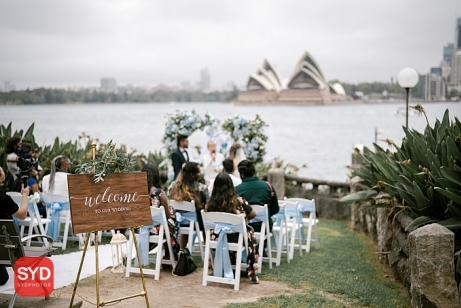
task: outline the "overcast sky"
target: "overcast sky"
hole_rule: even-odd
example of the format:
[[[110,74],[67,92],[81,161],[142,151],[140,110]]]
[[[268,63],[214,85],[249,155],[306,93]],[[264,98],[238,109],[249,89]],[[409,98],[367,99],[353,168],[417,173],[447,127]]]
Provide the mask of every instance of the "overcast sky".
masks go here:
[[[239,0],[226,1],[218,0],[126,0],[38,1],[0,0],[0,88],[5,80],[11,80],[19,89],[40,87],[79,86],[98,86],[102,77],[114,77],[119,85],[131,84],[136,85],[179,84],[183,81],[194,83],[199,80],[199,71],[205,67],[209,70],[213,88],[232,80],[238,87],[246,84],[249,74],[255,72],[266,57],[277,66],[283,78],[289,78],[303,52],[307,50],[320,64],[327,80],[335,79],[351,83],[379,81],[388,82],[404,67],[412,67],[420,73],[427,73],[431,67],[439,65],[443,54],[443,46],[454,41],[456,19],[461,16],[461,0],[320,0],[301,1]]]

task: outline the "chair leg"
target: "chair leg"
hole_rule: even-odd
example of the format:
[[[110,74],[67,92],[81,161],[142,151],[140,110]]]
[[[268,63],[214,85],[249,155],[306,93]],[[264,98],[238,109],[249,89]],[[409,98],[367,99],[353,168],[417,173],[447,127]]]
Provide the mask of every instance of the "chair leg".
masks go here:
[[[13,308],[14,306],[15,301],[18,295],[16,292],[15,292],[12,297],[8,306],[8,308]]]

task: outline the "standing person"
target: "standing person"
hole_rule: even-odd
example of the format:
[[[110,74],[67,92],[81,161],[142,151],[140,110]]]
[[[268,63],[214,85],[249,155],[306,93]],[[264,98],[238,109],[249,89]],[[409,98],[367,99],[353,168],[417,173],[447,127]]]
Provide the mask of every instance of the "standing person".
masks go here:
[[[160,177],[158,168],[153,164],[146,164],[142,169],[142,171],[147,173],[148,187],[149,197],[150,195],[151,206],[157,207],[164,206],[165,214],[167,219],[171,243],[172,248],[174,256],[176,260],[178,259],[179,247],[179,227],[178,223],[176,219],[176,213],[173,207],[169,206],[169,202],[166,194],[161,187],[160,182]],[[158,235],[160,227],[159,225],[153,227],[150,231],[150,235]],[[164,247],[165,257],[163,258],[169,259],[169,253],[168,249],[164,243]]]
[[[205,153],[203,157],[204,178],[207,184],[210,180],[214,179],[221,170],[223,163],[224,159],[224,155],[216,151],[216,145],[214,141],[210,140],[207,144],[208,153]]]
[[[28,210],[28,203],[29,187],[24,187],[22,184],[21,192],[22,198],[20,207],[16,204],[10,196],[6,194],[1,185],[0,186],[0,219],[12,219],[12,216],[18,219],[22,220],[26,218]],[[0,285],[5,285],[9,279],[9,276],[5,266],[0,264]],[[0,184],[5,180],[5,174],[2,168],[0,166]]]
[[[200,230],[203,232],[204,228],[203,225],[203,221],[200,213],[209,197],[207,186],[199,182],[202,176],[200,169],[199,164],[194,162],[186,162],[182,168],[177,178],[170,188],[169,195],[171,199],[178,201],[194,201]],[[187,246],[188,239],[188,235],[184,234],[180,234],[180,244],[181,250]]]
[[[19,158],[17,154],[16,153],[17,148],[23,147],[22,146],[22,138],[18,136],[14,136],[7,141],[6,147],[6,151],[7,157],[6,156],[7,167],[10,174],[9,178],[7,183],[10,190],[12,189],[13,182],[15,181],[19,172],[20,171],[18,165],[17,167],[17,162]]]
[[[272,221],[271,216],[279,212],[279,207],[277,195],[271,184],[261,180],[255,176],[256,171],[253,162],[246,160],[242,160],[238,166],[238,170],[242,179],[242,183],[236,187],[237,195],[238,195],[244,198],[251,204],[263,205],[268,204],[269,225],[271,231],[272,229]],[[260,232],[261,228],[261,222],[260,222],[250,224],[256,232]]]
[[[37,169],[36,171],[36,166],[34,166],[30,169],[27,180],[27,185],[29,188],[29,195],[33,195],[40,192],[38,182],[36,178],[38,174]],[[38,201],[37,203],[37,207],[40,214],[43,218],[46,218],[47,216],[46,206],[44,205],[42,201]],[[19,176],[14,182],[13,184],[12,191],[21,192],[22,188],[22,180]]]
[[[236,143],[231,146],[231,147],[229,151],[229,157],[233,160],[234,166],[234,173],[233,173],[236,177],[240,177],[240,175],[238,171],[238,165],[242,160],[246,160],[246,156],[244,152],[243,148],[240,143]]]
[[[247,201],[242,198],[237,196],[233,183],[229,174],[225,173],[219,173],[216,178],[212,194],[207,204],[206,211],[209,212],[222,212],[234,214],[245,214],[246,222],[256,216],[256,214]],[[247,224],[248,251],[247,256],[247,266],[246,270],[247,276],[252,283],[257,284],[259,283],[259,279],[257,275],[258,267],[257,258],[258,260],[258,251],[259,251],[253,228]],[[238,238],[233,234],[228,234],[228,242],[238,242]],[[217,241],[219,235],[215,234],[213,230],[211,230],[210,239]],[[231,255],[231,263],[235,264],[236,260],[235,250]]]
[[[50,174],[43,177],[42,184],[42,189],[44,194],[52,194],[68,196],[68,187],[67,176],[70,172],[72,164],[69,158],[65,156],[61,155],[54,158],[51,163],[51,169]]]
[[[174,171],[174,179],[176,179],[184,163],[189,162],[189,155],[187,151],[188,145],[189,144],[188,137],[187,135],[180,134],[177,138],[177,149],[171,154],[171,158]]]
[[[242,179],[240,177],[236,177],[233,173],[234,173],[234,165],[232,159],[228,159],[230,158],[223,160],[223,172],[228,173],[233,183],[234,187],[235,187],[241,184],[242,183]],[[208,190],[211,194],[212,193],[215,179],[211,179],[208,188]]]

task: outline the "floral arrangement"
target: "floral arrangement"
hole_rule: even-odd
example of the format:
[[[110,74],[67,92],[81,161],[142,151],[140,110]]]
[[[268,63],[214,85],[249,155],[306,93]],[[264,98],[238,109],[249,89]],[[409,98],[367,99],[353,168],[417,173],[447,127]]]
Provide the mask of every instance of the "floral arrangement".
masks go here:
[[[248,120],[245,116],[236,114],[234,117],[225,120],[222,125],[222,129],[230,134],[231,138],[236,142],[240,142],[248,159],[252,160],[255,164],[259,164],[263,162],[263,158],[266,153],[266,148],[267,136],[263,133],[265,122],[257,114],[254,120]]]
[[[202,117],[193,110],[191,111],[177,111],[173,114],[169,114],[167,119],[163,141],[168,152],[171,153],[176,149],[176,139],[179,134],[184,134],[189,136],[195,131],[199,129],[203,130],[208,126],[207,133],[210,137],[219,135],[219,130],[227,133],[234,142],[239,142],[242,146],[246,156],[256,164],[262,163],[266,150],[265,146],[267,141],[267,137],[264,133],[264,128],[265,122],[257,115],[254,120],[248,120],[245,116],[236,114],[236,115],[223,121],[220,126],[220,120],[207,113]],[[222,144],[223,149],[227,149],[227,143]]]
[[[182,134],[189,136],[195,131],[199,129],[203,130],[207,126],[213,125],[217,120],[211,115],[207,113],[203,117],[199,115],[193,109],[191,112],[185,111],[181,111],[177,110],[174,114],[169,114],[167,117],[165,132],[163,139],[163,143],[164,143],[169,153],[174,151],[177,146],[177,135]]]

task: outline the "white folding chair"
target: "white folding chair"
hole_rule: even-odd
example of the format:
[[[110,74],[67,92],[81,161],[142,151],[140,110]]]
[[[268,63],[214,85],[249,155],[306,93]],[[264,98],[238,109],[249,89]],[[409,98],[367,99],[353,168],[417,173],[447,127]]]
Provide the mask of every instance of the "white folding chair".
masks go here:
[[[269,262],[270,269],[272,269],[272,258],[271,237],[272,235],[270,231],[269,224],[268,208],[267,205],[262,206],[260,205],[253,205],[252,203],[251,208],[255,211],[256,215],[249,223],[256,222],[261,222],[261,232],[254,232],[255,237],[259,240],[259,255],[258,262],[259,268],[258,273],[261,273],[262,267],[262,262],[264,261]],[[266,241],[267,245],[267,257],[263,257],[264,251],[264,244]]]
[[[203,249],[204,251],[203,243],[203,239],[202,235],[200,231],[197,214],[194,201],[180,201],[170,200],[170,204],[176,211],[178,213],[182,216],[182,219],[186,220],[186,225],[181,225],[182,223],[180,222],[179,234],[183,234],[188,235],[188,242],[187,247],[192,254],[194,253],[195,243],[197,241],[199,245],[200,255],[203,261],[204,256]]]
[[[298,202],[293,202],[286,200],[284,202],[284,210],[287,228],[290,235],[289,237],[290,241],[288,245],[289,257],[290,260],[293,259],[295,246],[295,242],[296,236],[301,240],[301,225],[302,227],[301,219],[302,219],[300,211],[299,212]],[[302,255],[302,248],[299,244],[299,251],[301,257]]]
[[[219,212],[204,212],[202,209],[202,216],[206,233],[205,255],[203,269],[203,286],[207,286],[208,281],[234,285],[234,290],[239,290],[241,272],[242,270],[242,253],[248,251],[248,240],[244,214],[239,215]],[[227,241],[227,233],[220,232],[218,241],[212,241],[210,230],[216,230],[216,226],[226,226],[232,229],[233,233],[237,233],[239,234],[237,243],[227,243],[226,249],[218,249],[220,243],[224,245]],[[236,265],[231,267],[235,269],[235,274],[231,271],[227,273],[234,277],[222,277],[227,275],[224,266],[217,264],[218,260],[223,260],[228,257],[230,251],[236,251]],[[216,249],[213,265],[213,275],[208,275],[208,265],[211,255],[211,249]],[[219,242],[225,238],[226,238],[225,242]]]
[[[290,230],[288,226],[288,223],[284,208],[286,202],[283,200],[278,200],[279,206],[279,212],[271,217],[276,220],[275,221],[272,228],[272,233],[275,244],[275,249],[276,257],[272,259],[276,266],[280,266],[281,258],[282,254],[286,255],[288,264],[290,263],[289,244],[289,234]],[[272,254],[275,251],[271,251]]]
[[[50,221],[50,218],[41,218],[36,202],[28,200],[28,216],[23,220],[17,220],[20,227],[20,236],[24,238],[24,233],[25,227],[28,227],[28,232],[27,236],[31,236],[35,231],[35,234],[46,235],[47,228]],[[22,202],[22,197],[21,193],[17,192],[6,192],[13,200],[20,207]],[[26,246],[31,246],[31,239],[26,241]],[[44,238],[44,244],[48,246],[48,241]]]
[[[58,239],[62,238],[62,242],[54,241],[53,246],[57,247],[61,247],[62,251],[66,249],[67,244],[67,240],[78,241],[81,246],[84,241],[82,234],[75,235],[72,233],[71,224],[71,213],[70,208],[67,208],[53,213],[53,210],[49,211],[48,217],[53,221],[55,219],[52,215],[57,215],[59,213],[56,223],[58,224]],[[62,195],[48,194],[43,194],[42,197],[43,200],[46,204],[49,209],[57,203],[61,205],[69,204],[69,200],[67,196]],[[62,237],[61,237],[60,233],[62,224],[64,224],[64,231]],[[68,235],[70,230],[71,236]]]
[[[155,269],[143,269],[143,274],[153,275],[155,280],[159,280],[161,264],[168,264],[173,266],[173,268],[177,265],[173,253],[168,224],[165,214],[164,207],[160,206],[160,208],[151,207],[151,212],[153,223],[153,225],[160,225],[159,231],[158,235],[152,235],[148,234],[148,243],[141,243],[143,236],[139,234],[136,234],[139,249],[141,254],[146,252],[142,250],[147,248],[147,254],[149,254],[149,243],[157,243],[156,252],[156,259],[148,257],[148,262],[155,261]],[[140,269],[132,264],[137,259],[132,232],[130,232],[127,253],[127,262],[125,274],[126,277],[130,277],[130,273],[140,273]],[[164,255],[164,249],[163,247],[166,242],[169,254],[169,260],[163,259]],[[145,226],[147,233],[150,227]],[[142,232],[140,228],[140,232]]]
[[[309,218],[302,218],[302,238],[299,240],[301,244],[304,239],[306,243],[302,245],[302,249],[305,249],[306,253],[310,251],[311,242],[315,242],[316,248],[318,248],[318,235],[317,228],[318,220],[316,217],[316,208],[314,199],[294,198],[284,198],[288,201],[298,202],[299,209],[301,213],[309,213]],[[305,232],[304,231],[307,226],[307,238],[304,237]],[[312,228],[314,233],[314,238],[312,238]]]

